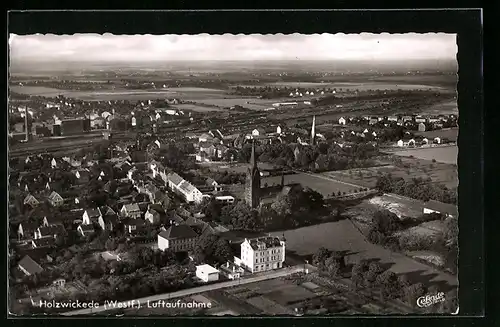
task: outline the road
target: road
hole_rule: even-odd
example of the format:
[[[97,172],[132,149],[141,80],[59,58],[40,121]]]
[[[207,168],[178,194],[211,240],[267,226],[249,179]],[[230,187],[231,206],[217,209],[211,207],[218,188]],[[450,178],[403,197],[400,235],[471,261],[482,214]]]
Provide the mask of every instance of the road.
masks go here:
[[[259,274],[246,278],[203,286],[182,290],[176,292],[160,294],[141,298],[135,299],[135,303],[147,303],[148,300],[152,302],[162,300],[167,300],[184,297],[200,293],[247,284],[283,277],[299,272],[303,272],[305,268],[311,271],[316,271],[315,267],[308,265],[297,265],[295,266],[289,267],[265,273]],[[106,307],[103,305],[97,308],[93,308],[77,310],[64,313],[61,314],[64,316],[89,315],[117,309],[113,307]]]

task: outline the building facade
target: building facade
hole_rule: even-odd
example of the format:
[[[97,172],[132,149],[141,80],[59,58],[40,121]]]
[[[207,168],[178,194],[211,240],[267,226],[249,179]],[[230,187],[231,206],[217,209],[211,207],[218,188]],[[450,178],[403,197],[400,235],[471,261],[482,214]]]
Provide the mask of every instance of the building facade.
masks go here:
[[[241,265],[253,273],[255,272],[259,272],[282,268],[285,260],[285,244],[286,240],[284,238],[272,237],[264,237],[252,239],[246,239],[241,245]]]

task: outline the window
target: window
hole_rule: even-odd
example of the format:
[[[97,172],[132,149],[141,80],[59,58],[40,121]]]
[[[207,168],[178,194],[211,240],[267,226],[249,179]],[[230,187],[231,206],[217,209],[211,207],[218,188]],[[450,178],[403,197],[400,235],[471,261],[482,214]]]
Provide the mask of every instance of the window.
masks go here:
[[[259,262],[257,258],[255,261],[257,264]]]

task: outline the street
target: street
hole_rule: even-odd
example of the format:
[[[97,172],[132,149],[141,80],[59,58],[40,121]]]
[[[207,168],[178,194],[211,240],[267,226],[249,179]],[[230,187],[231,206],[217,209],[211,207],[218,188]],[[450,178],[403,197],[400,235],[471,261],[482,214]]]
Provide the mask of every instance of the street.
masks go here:
[[[175,292],[160,294],[128,301],[135,301],[135,303],[147,303],[147,301],[155,302],[154,301],[174,299],[214,290],[236,286],[258,282],[287,276],[295,273],[302,272],[306,269],[313,272],[316,268],[312,266],[302,264],[265,273],[246,278],[242,278],[238,280],[234,280],[183,290]],[[62,313],[63,316],[88,315],[117,309],[112,307],[105,307],[101,305],[97,308],[93,308],[78,310]]]

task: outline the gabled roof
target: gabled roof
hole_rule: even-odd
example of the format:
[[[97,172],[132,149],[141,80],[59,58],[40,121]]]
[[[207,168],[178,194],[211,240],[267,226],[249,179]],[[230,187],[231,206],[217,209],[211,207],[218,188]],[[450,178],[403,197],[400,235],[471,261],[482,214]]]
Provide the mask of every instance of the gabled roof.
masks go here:
[[[184,180],[181,184],[178,185],[179,189],[184,192],[187,193],[192,193],[192,192],[197,190],[192,184],[187,181]]]
[[[99,208],[100,211],[102,216],[116,215],[116,212],[110,207],[106,205],[104,206],[99,207]]]
[[[58,193],[54,191],[53,191],[48,197],[49,200],[54,201],[61,201],[63,200],[62,196]]]
[[[32,232],[36,230],[39,226],[40,225],[34,222],[23,222],[19,224],[21,226],[24,233],[32,231],[30,232]]]
[[[39,227],[39,229],[38,229],[42,237],[47,236],[60,235],[64,233],[65,231],[65,229],[63,225],[50,225],[52,226],[44,227]]]
[[[87,214],[91,220],[93,218],[98,218],[101,214],[97,208],[91,208],[86,210]]]
[[[258,238],[250,239],[247,240],[252,248],[252,249],[257,250],[259,245],[261,245],[265,247],[266,248],[279,247],[281,246],[280,239],[277,237],[262,237]]]
[[[172,173],[167,176],[167,177],[169,181],[173,183],[173,184],[178,186],[178,185],[184,181],[184,179],[176,173]]]
[[[25,203],[27,203],[32,201],[36,201],[37,204],[39,202],[33,195],[29,194],[25,197],[24,202]]]
[[[457,216],[458,212],[458,209],[456,205],[450,204],[445,203],[433,200],[429,200],[425,205],[425,207],[434,211],[436,211],[443,214],[449,214],[455,216]]]
[[[32,240],[36,247],[50,247],[55,245],[55,239],[52,237],[42,237],[44,238],[36,239]]]
[[[137,203],[132,203],[130,204],[125,204],[122,209],[122,210],[124,209],[128,212],[135,212],[142,211]]]
[[[20,261],[18,265],[28,272],[31,275],[42,272],[44,270],[43,269],[37,262],[33,260],[30,256],[26,255]]]
[[[164,238],[169,240],[176,239],[183,239],[194,238],[198,237],[198,234],[192,229],[187,225],[174,225],[170,227],[165,231],[163,231],[158,235]]]
[[[44,217],[49,225],[62,225],[64,220],[63,216],[59,215],[50,215]]]

